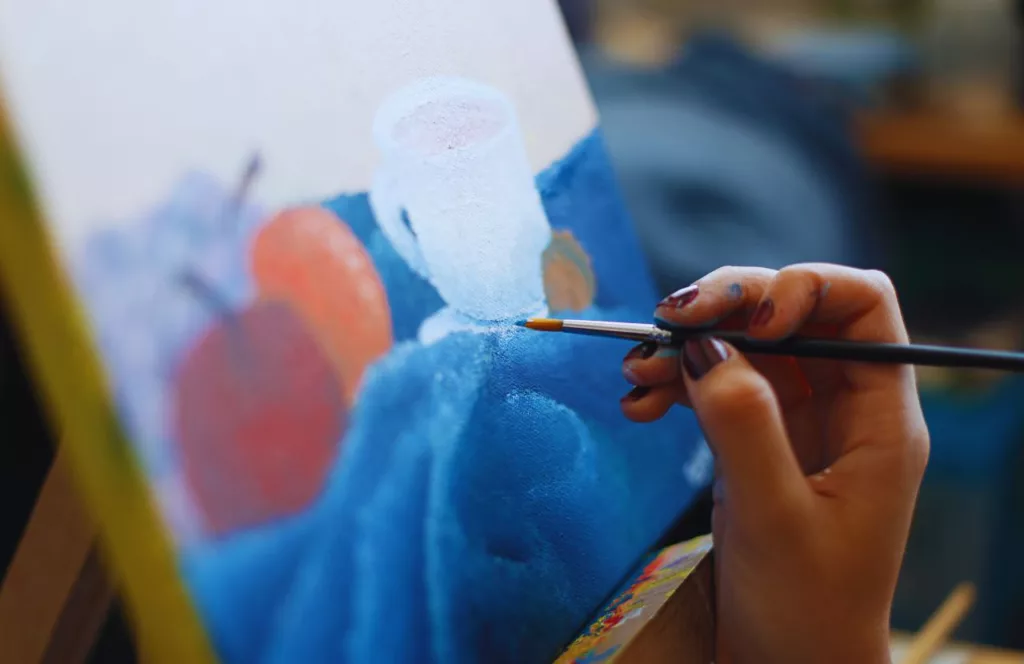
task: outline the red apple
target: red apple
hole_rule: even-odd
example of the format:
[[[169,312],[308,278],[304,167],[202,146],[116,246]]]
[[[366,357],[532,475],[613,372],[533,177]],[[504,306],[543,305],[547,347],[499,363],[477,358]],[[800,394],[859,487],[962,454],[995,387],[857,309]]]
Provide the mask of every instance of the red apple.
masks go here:
[[[260,301],[238,313],[221,312],[221,318],[196,341],[178,367],[174,387],[173,424],[180,448],[185,479],[214,534],[221,534],[292,514],[306,507],[318,495],[335,458],[347,418],[343,390],[332,363],[300,316],[284,302]]]

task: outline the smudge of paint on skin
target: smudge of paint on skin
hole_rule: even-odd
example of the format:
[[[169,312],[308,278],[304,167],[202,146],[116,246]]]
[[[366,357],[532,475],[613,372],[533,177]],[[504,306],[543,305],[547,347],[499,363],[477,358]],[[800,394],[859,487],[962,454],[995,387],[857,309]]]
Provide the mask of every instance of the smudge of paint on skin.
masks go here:
[[[624,361],[629,362],[635,360],[645,360],[653,357],[656,353],[659,347],[657,344],[650,342],[646,342],[631,349],[624,359]]]
[[[830,282],[826,281],[822,286],[819,293],[819,298],[822,299],[826,297],[830,290],[831,286]]]
[[[718,478],[713,482],[712,494],[714,502],[718,504],[724,503],[725,499],[725,487],[723,478]]]
[[[742,286],[738,283],[733,283],[728,287],[727,292],[727,296],[730,301],[736,301],[741,299],[743,295],[743,290]]]
[[[542,257],[545,296],[552,311],[581,311],[592,305],[596,294],[595,276],[590,257],[569,230],[554,231],[551,240]]]
[[[683,469],[684,474],[688,480],[695,485],[702,485],[711,480],[713,468],[713,458],[710,449],[703,440],[698,446],[693,456]]]

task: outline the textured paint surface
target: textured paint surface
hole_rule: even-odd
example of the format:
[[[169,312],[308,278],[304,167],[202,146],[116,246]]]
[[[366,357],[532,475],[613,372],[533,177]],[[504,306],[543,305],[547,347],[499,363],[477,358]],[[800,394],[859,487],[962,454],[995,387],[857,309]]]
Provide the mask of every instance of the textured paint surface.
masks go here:
[[[561,230],[553,232],[551,240],[542,257],[545,293],[550,309],[555,312],[577,312],[588,308],[593,302],[596,290],[595,279],[589,256],[569,231]]]
[[[698,490],[705,466],[699,430],[690,412],[679,410],[657,423],[639,427],[625,420],[614,405],[625,388],[618,363],[625,348],[614,340],[568,335],[544,335],[509,326],[486,333],[456,333],[426,347],[415,340],[419,324],[443,305],[435,291],[384,242],[363,194],[352,194],[326,203],[366,245],[389,296],[396,346],[369,370],[343,441],[341,455],[311,513],[192,552],[186,570],[226,661],[407,661],[525,663],[551,661],[610,592]],[[599,133],[584,139],[567,157],[537,177],[552,228],[570,231],[592,258],[598,289],[585,317],[629,320],[649,316],[656,299],[615,190]],[[237,576],[217,573],[226,567],[252,570],[244,590]],[[259,627],[257,643],[246,637]]]
[[[210,327],[185,354],[174,377],[174,402],[173,431],[181,455],[185,480],[199,504],[207,527],[216,536],[290,515],[308,506],[319,492],[335,454],[347,417],[341,385],[326,353],[296,313],[284,303],[263,301]]]
[[[504,92],[479,82],[458,77],[429,77],[399,89],[383,103],[374,120],[373,131],[381,156],[369,199],[377,225],[406,262],[438,291],[448,307],[424,326],[423,342],[479,321],[485,324],[541,313],[545,310],[541,255],[551,238],[551,229],[535,185],[514,103]]]
[[[251,270],[261,297],[284,300],[300,313],[319,340],[335,366],[348,406],[353,403],[366,368],[389,350],[392,342],[390,314],[385,292],[371,258],[346,224],[320,205],[285,210],[263,226],[255,238],[251,252]]]
[[[158,497],[178,515],[216,515],[177,532],[186,578],[221,656],[226,662],[367,661],[383,651],[398,661],[529,663],[550,661],[701,486],[693,455],[702,445],[693,415],[681,410],[650,426],[628,423],[614,405],[625,389],[618,362],[626,348],[614,340],[568,335],[542,335],[507,326],[451,334],[427,346],[418,341],[419,327],[445,305],[435,288],[412,269],[381,231],[364,192],[346,193],[324,203],[324,215],[299,207],[325,233],[352,248],[338,256],[298,232],[267,251],[260,243],[296,221],[287,213],[268,213],[252,202],[232,203],[234,187],[192,174],[129,231],[98,234],[82,251],[75,271],[118,392],[118,404],[134,439],[142,442],[154,486],[169,493]],[[615,184],[600,135],[594,132],[536,178],[537,191],[564,258],[578,268],[566,283],[582,318],[643,320],[657,301]],[[178,446],[170,422],[171,388],[176,369],[201,337],[215,330],[226,340],[231,317],[270,304],[288,309],[297,339],[315,340],[330,371],[299,372],[303,387],[285,381],[268,392],[258,381],[235,380],[234,401],[213,396],[203,380],[191,381],[189,408],[224,409],[217,444]],[[377,284],[387,299],[368,308],[369,319],[344,319],[379,327],[386,312],[391,340],[362,354],[358,328],[333,321],[324,298],[333,284],[358,296],[360,283]],[[330,417],[331,380],[342,396],[346,385],[331,356],[332,346],[361,357],[361,387],[350,407],[341,395]],[[302,421],[292,434],[259,424],[241,405],[269,397],[284,417]],[[221,491],[182,493],[206,463],[229,465],[200,481]],[[195,273],[208,285],[217,307],[180,285],[182,273]],[[300,492],[274,478],[274,454],[286,454]],[[243,355],[248,333],[224,349]],[[273,371],[289,377],[293,362],[278,363]],[[211,462],[220,444],[231,453]]]

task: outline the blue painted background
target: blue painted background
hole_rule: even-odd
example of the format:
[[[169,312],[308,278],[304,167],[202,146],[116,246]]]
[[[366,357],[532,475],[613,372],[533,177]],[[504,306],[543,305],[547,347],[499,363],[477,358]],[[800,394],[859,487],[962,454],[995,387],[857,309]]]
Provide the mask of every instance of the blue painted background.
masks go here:
[[[680,408],[656,424],[632,425],[619,413],[618,398],[629,389],[619,372],[625,342],[564,335],[541,335],[514,327],[487,334],[457,333],[427,347],[414,340],[419,324],[443,304],[432,287],[409,270],[378,230],[364,194],[342,196],[325,203],[352,227],[372,256],[386,288],[394,322],[396,347],[370,370],[342,444],[342,453],[318,503],[296,518],[184,550],[182,569],[225,662],[361,662],[529,663],[551,661],[699,490],[685,470],[698,450],[700,435],[693,416]],[[598,290],[594,306],[579,317],[627,320],[649,320],[655,304],[654,290],[619,194],[598,132],[582,140],[564,159],[537,177],[552,228],[571,230],[593,260]]]

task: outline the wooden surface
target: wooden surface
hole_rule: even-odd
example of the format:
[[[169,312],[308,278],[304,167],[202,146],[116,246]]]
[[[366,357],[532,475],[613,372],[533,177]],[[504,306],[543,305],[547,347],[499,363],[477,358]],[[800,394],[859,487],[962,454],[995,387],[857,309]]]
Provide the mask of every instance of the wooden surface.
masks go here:
[[[976,595],[976,590],[973,584],[965,582],[956,588],[917,634],[901,659],[901,664],[928,664],[935,654],[939,652],[973,605]]]
[[[861,146],[866,157],[881,170],[898,173],[945,176],[977,179],[1024,186],[1024,115],[1002,115],[987,119],[958,117],[954,114],[935,111],[870,113],[861,117],[858,124]]]
[[[115,588],[99,550],[98,546],[94,545],[84,564],[79,576],[64,605],[59,618],[50,635],[50,641],[41,664],[78,664],[86,662],[109,614],[115,598]]]
[[[84,661],[109,610],[113,596],[112,587],[95,547],[96,531],[92,520],[84,510],[63,451],[58,451],[17,550],[0,587],[0,653],[5,664],[29,664],[48,663],[73,664]]]
[[[1024,653],[958,643],[952,643],[939,650],[931,660],[929,664],[1024,664]],[[915,635],[895,633],[892,639],[893,664],[900,664]]]

